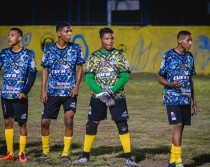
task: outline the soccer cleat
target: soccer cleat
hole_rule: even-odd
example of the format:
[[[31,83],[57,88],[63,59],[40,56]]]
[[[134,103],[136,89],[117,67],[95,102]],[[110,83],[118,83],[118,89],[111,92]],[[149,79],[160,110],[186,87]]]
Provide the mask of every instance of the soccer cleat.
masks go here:
[[[62,156],[62,162],[65,163],[71,163],[72,162],[70,158],[71,157],[66,156]]]
[[[40,162],[44,160],[49,156],[43,153],[42,155],[34,160],[34,162]]]
[[[138,167],[138,165],[131,159],[126,159],[125,164],[128,166],[134,167]]]
[[[27,159],[24,153],[23,152],[20,156],[19,154],[19,161],[22,162],[27,162]]]
[[[75,163],[86,163],[90,160],[89,159],[85,157],[81,157],[77,160],[72,162]]]
[[[175,167],[183,167],[185,166],[181,163],[178,163],[178,165],[177,163]]]
[[[10,155],[8,152],[6,155],[1,158],[0,157],[0,161],[9,160],[14,160],[14,155]]]
[[[168,166],[169,167],[176,167],[176,163],[175,162],[171,163],[169,161]]]

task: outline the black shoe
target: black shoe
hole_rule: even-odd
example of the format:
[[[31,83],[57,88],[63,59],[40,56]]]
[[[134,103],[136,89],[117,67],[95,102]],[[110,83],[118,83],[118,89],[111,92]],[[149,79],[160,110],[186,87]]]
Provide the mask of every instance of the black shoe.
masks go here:
[[[40,157],[38,157],[33,161],[36,162],[41,162],[46,159],[47,159],[48,155],[47,155],[43,153]]]
[[[72,162],[70,158],[71,157],[66,156],[62,156],[62,162],[65,163],[71,163]]]

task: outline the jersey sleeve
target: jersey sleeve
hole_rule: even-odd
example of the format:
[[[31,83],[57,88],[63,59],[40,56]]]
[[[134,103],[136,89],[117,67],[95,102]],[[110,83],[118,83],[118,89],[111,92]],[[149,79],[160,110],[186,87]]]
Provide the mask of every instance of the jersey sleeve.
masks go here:
[[[4,50],[1,50],[0,55],[0,71],[2,67],[3,66],[3,62],[5,55]]]
[[[194,58],[192,58],[192,66],[191,64],[192,67],[190,71],[190,76],[196,75],[195,67],[194,62]]]
[[[89,56],[91,57],[89,57],[86,69],[86,72],[84,73],[89,74],[95,74],[96,70],[96,64],[94,60],[95,56],[91,55]]]
[[[35,55],[31,52],[29,54],[29,71],[32,72],[36,72],[37,71],[35,59]]]
[[[81,45],[78,44],[77,52],[77,56],[76,65],[79,66],[77,65],[82,65],[86,62],[85,61],[83,57],[82,48],[81,50]]]
[[[49,60],[49,51],[45,46],[42,59],[41,66],[45,68],[49,68],[50,67]]]
[[[121,53],[120,56],[117,61],[118,63],[117,62],[117,67],[120,73],[130,73],[129,67],[129,63],[126,57],[125,53]]]
[[[159,71],[159,75],[161,76],[165,76],[167,74],[168,68],[166,61],[167,56],[165,55],[167,54],[163,54],[161,62],[160,70]]]

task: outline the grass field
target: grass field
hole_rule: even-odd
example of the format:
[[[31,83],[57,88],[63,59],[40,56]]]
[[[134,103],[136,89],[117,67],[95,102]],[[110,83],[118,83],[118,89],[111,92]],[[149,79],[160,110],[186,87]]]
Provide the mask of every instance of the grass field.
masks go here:
[[[125,87],[127,95],[127,103],[130,116],[128,123],[131,136],[131,142],[133,159],[142,167],[162,167],[166,166],[170,156],[171,138],[172,127],[168,125],[168,122],[165,107],[162,103],[163,86],[158,84],[156,74],[132,74],[129,81]],[[188,167],[210,167],[210,80],[210,76],[195,76],[194,81],[199,113],[192,118],[192,126],[186,127],[184,131],[182,144],[183,152],[182,156],[184,164]],[[13,162],[0,162],[0,166],[60,166],[72,166],[70,165],[63,165],[60,158],[63,148],[63,136],[64,132],[63,117],[63,108],[61,108],[59,116],[57,120],[53,120],[50,127],[51,133],[50,147],[51,153],[49,159],[42,163],[33,163],[34,158],[42,153],[40,129],[41,114],[42,110],[42,105],[40,101],[40,94],[41,76],[39,72],[35,84],[29,95],[29,114],[27,128],[28,126],[28,139],[26,148],[26,152],[29,162],[24,164],[19,163],[17,159]],[[74,166],[124,166],[124,161],[122,149],[119,138],[117,129],[114,123],[110,118],[110,114],[108,114],[108,120],[102,121],[99,126],[97,135],[91,151],[90,161],[84,165],[71,165]],[[83,147],[83,143],[85,132],[85,126],[87,119],[88,110],[90,95],[90,91],[83,77],[79,93],[77,111],[74,121],[74,134],[70,154],[71,160],[76,160],[81,155]],[[0,114],[0,155],[5,154],[6,148],[4,134],[4,127],[2,114]],[[13,127],[15,132],[14,141],[14,147],[16,158],[19,151],[19,129],[16,122]]]

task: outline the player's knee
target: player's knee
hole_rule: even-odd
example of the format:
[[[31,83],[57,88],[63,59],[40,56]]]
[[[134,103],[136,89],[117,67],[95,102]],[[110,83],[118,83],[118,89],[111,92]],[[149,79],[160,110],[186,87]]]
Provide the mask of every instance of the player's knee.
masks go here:
[[[115,121],[116,124],[120,135],[127,134],[128,132],[128,127],[127,120],[124,120],[120,121]]]
[[[24,128],[26,128],[26,123],[24,122],[18,122],[19,127]]]
[[[73,127],[73,118],[70,118],[65,121],[65,126],[69,128]]]
[[[6,118],[8,119],[4,119],[5,128],[7,129],[11,129],[13,126],[13,119],[11,118]]]
[[[88,121],[86,125],[86,134],[89,135],[96,135],[97,131],[98,123],[96,123],[92,121]]]
[[[41,124],[41,128],[44,129],[49,129],[50,123],[50,121],[45,119],[42,119]]]

